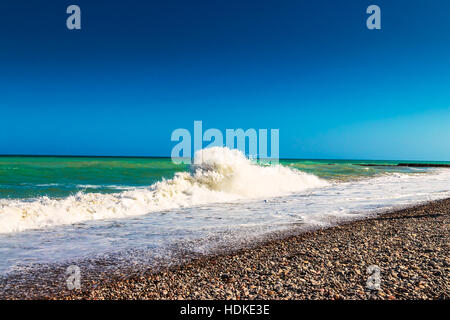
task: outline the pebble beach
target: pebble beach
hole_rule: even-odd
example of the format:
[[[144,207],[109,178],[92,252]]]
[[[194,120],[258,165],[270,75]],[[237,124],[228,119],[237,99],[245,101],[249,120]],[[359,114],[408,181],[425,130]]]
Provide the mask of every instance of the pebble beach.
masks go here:
[[[448,299],[450,295],[450,260],[449,251],[450,199],[445,199],[333,227],[300,234],[277,240],[268,241],[262,245],[229,253],[199,258],[182,265],[155,271],[149,270],[143,274],[112,279],[95,279],[95,275],[83,278],[81,289],[68,291],[64,282],[64,269],[54,268],[43,277],[37,275],[22,285],[14,285],[13,279],[3,279],[0,284],[6,289],[0,291],[0,298],[5,299],[220,299],[439,299]],[[368,288],[368,266],[374,266],[380,270],[380,289]]]

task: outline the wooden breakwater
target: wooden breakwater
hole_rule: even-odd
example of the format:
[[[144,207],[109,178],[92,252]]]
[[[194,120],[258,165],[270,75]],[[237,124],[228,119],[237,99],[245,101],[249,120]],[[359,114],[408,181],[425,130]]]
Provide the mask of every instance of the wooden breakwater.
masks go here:
[[[359,166],[380,167],[378,166],[387,167],[433,167],[450,168],[450,164],[445,164],[427,163],[401,163],[394,165],[393,163],[392,165],[386,164],[354,164]]]

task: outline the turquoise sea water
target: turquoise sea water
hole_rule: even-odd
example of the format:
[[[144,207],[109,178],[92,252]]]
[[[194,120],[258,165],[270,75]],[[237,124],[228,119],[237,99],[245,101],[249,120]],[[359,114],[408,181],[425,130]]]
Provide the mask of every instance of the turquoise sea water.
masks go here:
[[[115,158],[93,157],[0,157],[0,198],[23,199],[45,196],[56,198],[65,197],[79,192],[94,193],[113,193],[125,190],[132,187],[143,187],[148,186],[164,178],[171,179],[176,172],[189,170],[189,165],[178,165],[173,163],[170,158]],[[408,161],[336,160],[281,160],[280,164],[312,174],[324,179],[335,179],[343,181],[367,177],[371,177],[388,172],[415,173],[427,170],[404,167],[394,167],[399,163]],[[367,167],[358,165],[367,163],[394,166]],[[450,162],[435,162],[439,163],[450,163]]]
[[[168,158],[116,158],[40,157],[0,157],[0,198],[31,198],[40,196],[63,197],[79,192],[94,192],[109,193],[121,191],[131,187],[148,186],[164,178],[171,178],[175,172],[187,170],[187,165],[176,165]]]

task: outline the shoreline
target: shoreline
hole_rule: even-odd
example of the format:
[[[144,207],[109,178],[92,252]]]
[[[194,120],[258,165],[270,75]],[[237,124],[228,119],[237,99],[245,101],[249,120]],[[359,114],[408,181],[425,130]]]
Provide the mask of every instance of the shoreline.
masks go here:
[[[123,277],[93,274],[82,277],[80,290],[69,291],[66,287],[65,268],[42,270],[30,274],[27,282],[18,284],[10,277],[0,281],[0,299],[238,299],[450,299],[450,198],[393,211],[327,228],[298,234],[275,240],[269,240],[255,247],[197,258],[181,265],[163,268],[157,272],[150,270],[136,276],[124,271]],[[367,266],[379,266],[381,285],[380,290],[367,290]]]

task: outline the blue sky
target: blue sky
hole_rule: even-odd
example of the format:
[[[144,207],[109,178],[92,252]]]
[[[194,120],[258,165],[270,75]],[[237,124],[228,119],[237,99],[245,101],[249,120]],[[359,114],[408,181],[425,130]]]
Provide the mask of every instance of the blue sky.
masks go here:
[[[321,158],[450,160],[450,1],[437,1],[323,1],[178,0],[156,1],[69,1],[5,0],[0,3],[0,109],[2,116],[0,131],[0,154],[116,155],[169,156],[174,143],[170,141],[171,132],[178,127],[193,130],[193,120],[202,120],[204,129],[213,128],[276,128],[280,130],[280,156],[292,158]],[[70,31],[66,28],[66,7],[72,4],[80,5],[82,13],[82,30]],[[366,29],[366,7],[375,3],[381,8],[382,30]]]

